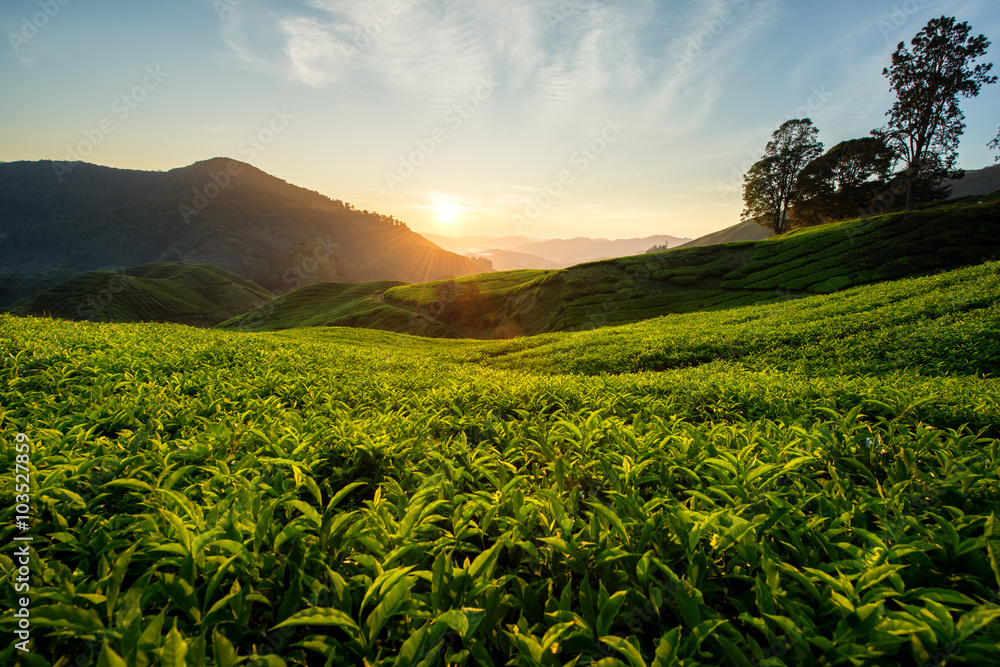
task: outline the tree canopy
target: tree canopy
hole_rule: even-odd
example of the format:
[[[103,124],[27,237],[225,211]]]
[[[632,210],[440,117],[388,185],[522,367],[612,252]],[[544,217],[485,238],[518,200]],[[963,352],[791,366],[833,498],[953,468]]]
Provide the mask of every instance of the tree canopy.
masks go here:
[[[954,17],[941,17],[931,20],[911,41],[909,50],[901,41],[892,56],[892,66],[883,70],[897,99],[886,115],[889,119],[885,127],[872,132],[887,143],[905,165],[906,209],[912,209],[921,180],[936,183],[954,174],[958,144],[965,127],[964,115],[959,106],[959,97],[971,98],[978,95],[983,85],[995,82],[997,77],[988,75],[993,63],[973,64],[986,53],[990,43],[983,34],[972,38],[969,23],[958,23]]]
[[[767,143],[763,158],[753,165],[744,178],[744,210],[741,217],[745,220],[753,220],[779,234],[787,231],[789,224],[789,210],[799,198],[799,178],[806,166],[823,153],[823,144],[817,139],[818,131],[809,118],[787,120],[772,135],[772,139]]]
[[[854,216],[884,191],[891,176],[894,157],[892,150],[876,136],[842,141],[806,166],[799,178],[798,187],[801,200],[793,206],[792,219],[796,225],[808,225],[844,219]]]

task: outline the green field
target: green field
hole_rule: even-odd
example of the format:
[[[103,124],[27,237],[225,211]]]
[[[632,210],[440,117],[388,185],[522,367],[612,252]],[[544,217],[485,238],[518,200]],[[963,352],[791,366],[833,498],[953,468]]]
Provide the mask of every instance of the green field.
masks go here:
[[[31,657],[0,647],[0,663],[29,665],[660,665],[993,665],[1000,661],[1000,378],[1000,263],[993,261],[949,272],[758,305],[649,319],[624,326],[495,341],[429,339],[366,329],[314,328],[265,333],[201,330],[174,325],[78,323],[0,315],[2,456],[0,565],[6,604],[0,632],[14,636],[14,435],[23,431],[33,442],[31,618],[36,649]]]

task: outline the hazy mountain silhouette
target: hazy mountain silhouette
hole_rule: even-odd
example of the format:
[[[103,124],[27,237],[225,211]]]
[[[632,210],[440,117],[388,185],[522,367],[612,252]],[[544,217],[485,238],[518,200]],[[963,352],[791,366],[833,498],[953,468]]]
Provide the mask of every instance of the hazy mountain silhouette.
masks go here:
[[[503,271],[521,269],[553,269],[564,268],[562,263],[532,254],[498,248],[493,248],[480,252],[468,253],[472,256],[488,259],[496,271]]]
[[[610,240],[602,238],[578,237],[570,239],[540,239],[521,236],[491,237],[472,236],[452,237],[428,233],[423,235],[443,248],[471,256],[495,257],[494,268],[500,270],[523,268],[565,268],[576,264],[603,259],[636,255],[642,253],[654,245],[664,245],[670,248],[677,247],[691,239],[660,235],[641,238]],[[510,251],[521,255],[506,255],[499,251]]]

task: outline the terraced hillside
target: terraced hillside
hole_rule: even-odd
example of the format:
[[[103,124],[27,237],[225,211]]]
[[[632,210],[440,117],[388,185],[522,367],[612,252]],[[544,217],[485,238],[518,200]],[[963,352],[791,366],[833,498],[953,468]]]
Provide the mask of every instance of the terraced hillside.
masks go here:
[[[80,275],[12,306],[11,312],[23,315],[44,315],[68,319],[113,322],[168,322],[206,327],[214,326],[238,314],[270,301],[274,296],[246,278],[214,266],[201,264],[155,263],[140,266],[120,272],[95,271]]]
[[[647,319],[663,315],[777,302],[856,286],[972,265],[1000,256],[1000,195],[1000,191],[988,197],[949,201],[914,211],[813,227],[759,241],[710,245],[589,263],[558,271],[513,271],[385,290],[381,303],[395,307],[395,316],[410,312],[414,327],[408,330],[403,319],[393,319],[391,330],[433,335],[428,319],[440,324],[446,335],[491,339],[592,328]],[[380,297],[374,289],[354,305],[337,302],[338,313],[350,313],[351,326],[385,328],[373,304]],[[326,307],[320,302],[311,300],[301,317],[257,317],[257,329],[285,328],[289,322],[305,320]]]

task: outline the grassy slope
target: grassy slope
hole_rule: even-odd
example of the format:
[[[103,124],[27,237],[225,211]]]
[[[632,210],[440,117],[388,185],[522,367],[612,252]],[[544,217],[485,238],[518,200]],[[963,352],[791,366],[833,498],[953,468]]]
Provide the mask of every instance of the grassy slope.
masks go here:
[[[1000,646],[1000,477],[1000,262],[952,272],[762,306],[660,318],[626,326],[505,341],[445,341],[342,328],[248,334],[160,325],[105,325],[0,316],[3,462],[13,467],[13,433],[28,432],[33,443],[35,549],[51,576],[32,580],[32,617],[40,655],[96,660],[103,644],[85,638],[99,635],[128,665],[170,654],[277,652],[291,665],[328,657],[336,664],[409,665],[434,654],[453,664],[579,665],[610,656],[632,664],[741,665],[925,665],[933,658],[995,665]],[[10,545],[13,505],[7,503],[0,535]],[[10,598],[0,628],[11,632]],[[0,564],[9,573],[14,563],[5,551]]]
[[[762,227],[753,221],[745,221],[738,224],[701,237],[677,247],[679,249],[744,241],[755,241],[765,239],[773,235],[772,231]]]
[[[140,266],[121,272],[96,271],[77,276],[38,295],[15,304],[10,311],[24,315],[47,315],[64,318],[114,322],[143,321],[171,322],[196,326],[212,326],[270,300],[273,295],[251,281],[231,272],[209,265],[197,264],[155,263]]]
[[[438,331],[446,335],[490,339],[594,328],[638,321],[662,315],[767,303],[975,264],[1000,254],[1000,192],[989,197],[950,201],[915,211],[813,227],[761,241],[711,245],[582,264],[562,271],[512,271],[427,284],[393,288],[385,292],[384,304],[398,309],[390,330],[434,335],[427,318],[439,323]],[[353,306],[336,301],[339,323],[346,323],[349,312],[352,326],[382,328],[382,309],[373,309],[370,293]],[[320,301],[303,300],[301,316],[260,319],[260,328],[283,328],[289,322],[318,317],[326,308]],[[414,326],[408,329],[403,311],[410,312]]]
[[[615,323],[632,322],[662,315],[777,301],[812,293],[826,293],[849,287],[975,264],[1000,254],[1000,192],[983,205],[965,200],[936,205],[922,210],[819,226],[760,241],[677,250],[574,267],[533,285],[533,294],[513,293],[512,319],[521,323],[526,333],[593,328]]]
[[[248,330],[274,330],[314,326],[350,326],[353,318],[363,315],[374,316],[383,310],[376,299],[390,288],[404,283],[389,281],[363,283],[322,283],[302,287],[282,295],[254,310],[231,319],[220,325],[224,328],[236,328]]]
[[[351,284],[323,283],[294,290],[255,310],[223,323],[220,327],[248,331],[269,331],[305,326],[354,326],[427,336],[451,338],[469,335],[460,313],[445,312],[447,306],[437,302],[443,293],[448,295],[450,310],[469,307],[468,299],[462,300],[463,294],[473,286],[477,303],[487,303],[483,310],[488,311],[501,304],[512,289],[547,273],[546,271],[518,270],[427,283],[409,284],[386,282]]]

